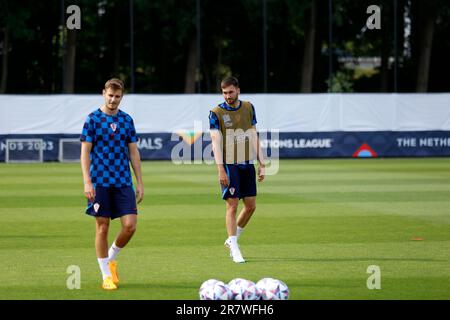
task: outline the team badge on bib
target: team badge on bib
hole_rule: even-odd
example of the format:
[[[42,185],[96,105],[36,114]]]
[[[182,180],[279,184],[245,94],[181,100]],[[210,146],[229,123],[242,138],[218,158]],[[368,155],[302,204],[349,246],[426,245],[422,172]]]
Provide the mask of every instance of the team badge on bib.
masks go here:
[[[110,126],[113,132],[115,132],[117,128],[117,124],[115,123],[111,123]]]
[[[225,127],[232,127],[233,125],[233,123],[230,116],[228,114],[224,114],[222,117],[223,121],[224,121]]]

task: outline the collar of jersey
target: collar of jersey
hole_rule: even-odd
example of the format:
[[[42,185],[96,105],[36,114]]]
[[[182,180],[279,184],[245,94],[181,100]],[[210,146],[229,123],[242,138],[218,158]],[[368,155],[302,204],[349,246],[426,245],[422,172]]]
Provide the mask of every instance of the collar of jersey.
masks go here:
[[[121,112],[120,108],[119,111],[116,113],[118,114],[113,115],[109,115],[105,113],[99,108],[97,109],[99,110],[97,110],[100,115],[108,117],[118,117]]]
[[[238,107],[235,108],[230,106],[225,102],[224,101],[221,105],[220,103],[220,107],[226,110],[231,111],[235,111],[239,109],[242,105],[242,101],[239,100],[239,104]]]

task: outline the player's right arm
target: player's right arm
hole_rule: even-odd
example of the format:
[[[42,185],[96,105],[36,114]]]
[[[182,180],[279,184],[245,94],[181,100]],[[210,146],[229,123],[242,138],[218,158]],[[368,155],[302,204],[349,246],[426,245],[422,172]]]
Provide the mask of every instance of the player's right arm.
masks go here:
[[[220,131],[218,130],[210,130],[210,133],[212,141],[212,147],[215,161],[217,166],[220,184],[227,186],[229,185],[229,181],[223,164],[222,141],[222,135]]]
[[[83,177],[84,187],[84,193],[86,197],[90,202],[94,201],[95,195],[95,188],[94,188],[91,180],[90,171],[90,165],[91,163],[90,158],[90,154],[92,147],[92,143],[84,141],[82,141],[81,146],[81,155],[80,159]]]
[[[229,181],[223,163],[223,155],[222,148],[223,144],[221,131],[219,129],[219,122],[215,113],[211,111],[209,116],[210,124],[210,134],[212,142],[212,148],[214,156],[218,171],[220,185],[229,186]]]

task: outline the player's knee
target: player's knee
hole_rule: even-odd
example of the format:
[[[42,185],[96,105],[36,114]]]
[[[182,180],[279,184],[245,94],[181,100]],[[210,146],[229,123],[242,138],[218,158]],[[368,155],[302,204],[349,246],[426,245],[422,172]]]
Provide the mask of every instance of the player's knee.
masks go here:
[[[136,224],[132,223],[128,223],[123,226],[124,231],[129,234],[134,234],[136,230]]]
[[[227,212],[236,213],[238,207],[238,203],[228,203],[227,206]]]
[[[227,213],[232,214],[236,214],[237,209],[238,205],[236,204],[237,205],[232,204],[234,205],[228,205],[227,208]]]
[[[96,230],[97,230],[97,234],[101,234],[104,235],[108,234],[109,226],[109,224],[98,224]]]
[[[256,205],[254,204],[250,204],[252,205],[246,205],[246,210],[249,214],[253,214],[254,213],[256,209]]]

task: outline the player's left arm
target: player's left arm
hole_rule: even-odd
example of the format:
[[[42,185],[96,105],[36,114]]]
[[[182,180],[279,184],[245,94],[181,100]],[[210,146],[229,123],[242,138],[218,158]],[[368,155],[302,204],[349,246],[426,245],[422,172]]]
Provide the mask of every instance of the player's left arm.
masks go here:
[[[144,188],[142,176],[141,165],[140,155],[139,150],[136,143],[129,143],[128,145],[131,165],[133,169],[136,179],[136,195],[137,203],[139,203],[143,200],[144,194]]]
[[[254,137],[252,140],[254,141],[254,150],[256,150],[258,165],[259,163],[258,170],[258,182],[262,182],[264,180],[265,174],[265,160],[260,141],[259,136],[257,132],[256,126],[252,126],[253,133]]]
[[[257,160],[259,164],[258,169],[258,182],[262,182],[264,180],[265,174],[265,161],[260,142],[258,133],[256,128],[256,124],[257,122],[255,109],[253,105],[254,104],[251,104],[252,111],[251,112],[252,136],[252,140],[253,150],[256,152],[257,156]]]

